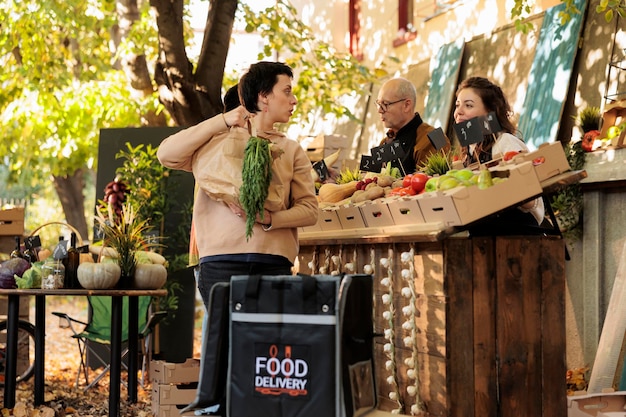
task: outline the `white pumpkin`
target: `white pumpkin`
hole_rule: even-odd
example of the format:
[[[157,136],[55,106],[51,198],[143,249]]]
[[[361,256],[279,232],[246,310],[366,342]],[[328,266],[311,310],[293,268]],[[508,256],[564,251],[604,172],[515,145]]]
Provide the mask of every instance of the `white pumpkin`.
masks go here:
[[[161,264],[137,264],[135,270],[133,282],[133,287],[139,289],[159,289],[163,287],[167,280],[167,270],[165,266]]]
[[[79,265],[77,271],[77,278],[82,287],[88,289],[107,289],[114,288],[117,284],[121,275],[121,270],[118,264],[112,262],[104,263],[96,263],[84,262]]]

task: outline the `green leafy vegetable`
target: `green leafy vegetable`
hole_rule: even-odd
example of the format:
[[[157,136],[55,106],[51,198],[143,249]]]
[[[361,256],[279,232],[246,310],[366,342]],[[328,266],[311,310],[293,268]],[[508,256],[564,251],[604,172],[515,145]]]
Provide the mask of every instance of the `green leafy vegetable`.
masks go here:
[[[43,262],[34,262],[30,268],[23,273],[22,277],[15,275],[15,279],[17,286],[17,288],[22,289],[41,288],[41,284],[42,272],[41,267],[43,264]]]
[[[270,142],[266,139],[252,136],[247,143],[244,155],[242,171],[242,184],[239,198],[246,215],[246,241],[252,236],[253,227],[255,223],[256,216],[258,213],[263,221],[265,200],[267,199],[269,187],[271,179],[271,167],[272,159],[270,151]]]

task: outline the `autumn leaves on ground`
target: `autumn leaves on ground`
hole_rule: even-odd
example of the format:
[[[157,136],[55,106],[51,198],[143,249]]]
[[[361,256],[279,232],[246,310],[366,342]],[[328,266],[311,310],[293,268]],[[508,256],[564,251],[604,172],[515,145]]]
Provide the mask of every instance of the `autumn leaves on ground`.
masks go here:
[[[12,409],[1,408],[1,417],[64,417],[103,417],[108,415],[109,378],[103,378],[97,386],[85,392],[84,379],[80,379],[78,389],[75,384],[79,363],[79,351],[75,341],[71,336],[71,330],[59,327],[58,317],[52,315],[52,311],[61,311],[83,321],[87,320],[87,301],[81,297],[47,297],[46,304],[45,395],[43,404],[35,408],[33,394],[34,379],[18,384],[16,391],[16,406]],[[146,381],[145,387],[138,386],[138,400],[136,404],[127,404],[127,389],[121,385],[121,394],[120,415],[126,417],[152,417],[151,394],[150,382]],[[0,388],[0,395],[2,408],[4,403],[4,391]],[[198,351],[199,340],[194,340],[194,351]],[[31,305],[31,322],[34,322],[34,309]],[[90,381],[96,373],[92,372]],[[200,336],[196,330],[196,339]],[[124,371],[121,377],[126,378]]]

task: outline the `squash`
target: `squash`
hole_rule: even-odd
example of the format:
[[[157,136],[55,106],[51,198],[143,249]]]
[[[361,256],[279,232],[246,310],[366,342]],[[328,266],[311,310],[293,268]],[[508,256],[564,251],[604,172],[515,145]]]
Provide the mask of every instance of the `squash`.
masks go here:
[[[80,263],[86,262],[93,263],[95,262],[92,254],[88,253],[80,253],[79,260]]]
[[[79,265],[77,271],[78,280],[82,287],[88,289],[107,289],[114,288],[117,284],[121,275],[121,270],[118,264],[113,262],[105,263],[95,263],[85,262],[80,264]]]
[[[90,244],[89,247],[89,252],[97,256],[107,257],[114,258],[118,258],[118,254],[116,249],[112,247],[104,247],[101,245],[96,245]]]
[[[352,196],[356,190],[357,185],[357,181],[353,181],[343,184],[328,183],[322,184],[318,192],[318,195],[320,202],[336,203]]]
[[[166,258],[156,252],[152,251],[145,251],[141,250],[135,252],[135,256],[137,263],[158,264],[166,265]]]
[[[164,286],[167,280],[167,270],[165,266],[161,264],[136,264],[133,280],[133,288],[142,289],[158,289]]]

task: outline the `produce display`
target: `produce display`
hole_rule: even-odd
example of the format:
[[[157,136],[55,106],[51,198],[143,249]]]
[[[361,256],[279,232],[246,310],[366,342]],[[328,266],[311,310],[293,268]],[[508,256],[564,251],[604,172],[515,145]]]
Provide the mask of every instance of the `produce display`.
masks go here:
[[[387,166],[379,172],[362,172],[358,170],[343,169],[335,178],[333,182],[327,181],[319,185],[318,196],[320,215],[317,225],[303,228],[304,232],[326,232],[344,229],[352,230],[356,233],[363,228],[370,229],[362,233],[371,233],[372,228],[384,228],[384,234],[401,232],[408,226],[427,224],[423,229],[464,225],[495,212],[515,205],[540,194],[542,190],[542,181],[571,170],[561,143],[541,144],[537,150],[530,152],[509,152],[486,164],[464,168],[449,160],[444,168],[442,158],[429,165],[429,172],[438,172],[431,175],[422,170],[402,176]]]
[[[449,190],[458,187],[470,187],[475,185],[480,189],[484,189],[507,179],[502,177],[492,178],[490,171],[486,168],[475,171],[468,169],[450,169],[445,174],[430,176],[422,172],[411,173],[399,178],[392,175],[384,169],[380,173],[361,173],[358,179],[352,179],[344,183],[326,183],[321,185],[318,194],[318,199],[322,207],[330,205],[341,205],[361,203],[387,197],[395,197],[411,196],[428,192]]]

